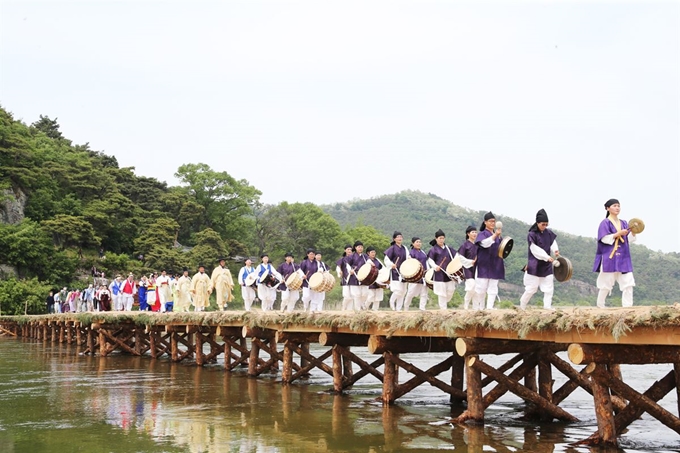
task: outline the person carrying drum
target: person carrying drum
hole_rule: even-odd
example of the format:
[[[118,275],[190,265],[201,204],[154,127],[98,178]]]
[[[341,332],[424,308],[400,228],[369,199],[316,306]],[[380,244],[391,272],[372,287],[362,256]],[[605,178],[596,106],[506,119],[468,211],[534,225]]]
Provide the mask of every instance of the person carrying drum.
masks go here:
[[[457,255],[456,250],[445,244],[446,236],[440,228],[435,234],[435,239],[429,242],[432,248],[428,251],[428,264],[435,270],[434,275],[433,291],[438,297],[438,301],[439,309],[443,310],[447,309],[448,303],[451,299],[455,291],[456,283],[446,271],[447,267],[454,259],[456,255],[464,267],[471,267],[473,262],[464,257]]]
[[[478,248],[475,244],[478,232],[474,226],[468,226],[465,233],[466,235],[466,241],[459,247],[458,252],[461,256],[471,260],[475,263],[471,268],[464,268],[465,284],[464,309],[468,309],[474,296],[475,282],[476,264]]]
[[[255,270],[258,277],[257,284],[257,293],[258,297],[261,301],[263,311],[267,311],[272,310],[276,297],[276,289],[274,286],[274,280],[282,281],[282,277],[269,262],[269,258],[267,254],[261,254],[261,262]]]
[[[409,310],[412,301],[414,297],[419,297],[419,309],[423,311],[426,310],[428,299],[428,289],[423,278],[418,282],[412,282],[408,283],[407,292],[404,301],[404,309],[405,311]],[[422,249],[422,240],[418,237],[413,237],[412,242],[411,249],[409,253],[410,258],[418,260],[425,271],[428,267],[428,260],[427,255]]]
[[[611,294],[614,285],[617,281],[622,294],[622,307],[633,307],[633,289],[635,285],[632,262],[630,252],[630,243],[635,243],[636,235],[630,233],[628,222],[619,219],[620,205],[618,199],[610,199],[604,204],[607,214],[604,220],[600,223],[597,238],[597,250],[593,268],[593,272],[599,272],[596,285],[599,290],[597,300],[597,305],[600,309],[605,307],[606,297]]]
[[[252,266],[252,260],[248,258],[245,261],[244,266],[240,269],[238,277],[238,281],[241,288],[241,293],[244,303],[244,308],[246,311],[250,311],[254,300],[256,296],[254,288],[246,282],[247,279],[250,274],[254,273],[254,269]]]
[[[384,253],[384,260],[387,267],[391,268],[390,289],[392,292],[389,303],[391,310],[402,311],[406,294],[406,283],[402,281],[399,271],[399,265],[403,264],[409,256],[409,251],[403,244],[403,235],[398,231],[393,232],[393,240],[388,248]]]
[[[520,299],[520,308],[525,310],[533,295],[540,289],[544,293],[543,302],[545,309],[552,309],[551,305],[554,291],[553,259],[550,255],[560,256],[557,244],[555,240],[557,236],[552,230],[548,229],[548,217],[545,209],[540,209],[536,215],[536,220],[529,230],[527,238],[528,246],[528,263],[525,268],[524,280],[525,290]]]
[[[350,294],[353,301],[353,308],[357,311],[361,310],[366,306],[366,302],[369,294],[367,286],[361,284],[358,279],[356,274],[360,267],[368,262],[368,257],[363,252],[363,243],[360,241],[356,241],[353,246],[354,251],[347,261],[348,270],[350,275],[348,283],[350,290]]]
[[[310,289],[310,294],[311,298],[310,305],[310,311],[315,312],[319,312],[323,311],[323,306],[325,299],[326,292],[315,291]],[[315,264],[317,268],[316,272],[328,272],[329,270],[326,264],[322,260],[322,256],[321,252],[317,251],[315,253]]]
[[[336,262],[336,272],[341,284],[343,300],[342,303],[342,310],[351,310],[353,301],[348,283],[350,277],[348,260],[352,254],[353,246],[348,244],[344,247],[344,251],[340,258]]]
[[[309,279],[317,270],[317,266],[315,260],[315,250],[311,248],[306,249],[307,257],[300,265],[300,269],[304,274],[303,278],[302,299],[304,311],[308,311],[312,297],[311,291],[309,287]]]
[[[371,309],[375,311],[379,310],[380,302],[383,300],[384,294],[383,286],[376,282],[375,282],[368,287],[369,295],[367,299],[365,309]],[[379,271],[383,266],[379,259],[377,259],[376,255],[376,251],[374,247],[370,246],[366,250],[369,259],[372,263]]]
[[[495,215],[491,212],[487,212],[484,217],[484,221],[479,228],[480,232],[477,237],[475,243],[478,247],[477,262],[477,272],[475,280],[475,293],[473,299],[473,309],[480,310],[484,308],[484,294],[487,294],[486,309],[493,309],[495,301],[498,296],[498,282],[505,279],[505,272],[504,261],[499,255],[499,249],[501,241],[502,228],[495,229],[496,220]]]
[[[285,254],[285,261],[278,267],[277,271],[282,277],[282,281],[278,287],[278,291],[281,291],[281,306],[280,311],[292,312],[294,309],[300,294],[299,290],[292,290],[287,287],[285,282],[290,275],[298,271],[300,265],[294,264],[294,255],[290,252]]]

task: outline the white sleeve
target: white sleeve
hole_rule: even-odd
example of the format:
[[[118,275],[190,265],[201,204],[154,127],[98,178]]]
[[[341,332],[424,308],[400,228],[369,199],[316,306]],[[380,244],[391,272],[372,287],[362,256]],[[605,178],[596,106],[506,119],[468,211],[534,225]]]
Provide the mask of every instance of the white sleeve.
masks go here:
[[[338,277],[339,278],[343,278],[340,266],[336,265],[336,273]]]
[[[550,257],[545,251],[535,244],[531,243],[529,248],[533,256],[539,260],[548,261]]]
[[[636,242],[636,235],[632,233],[631,232],[628,236],[629,240],[629,244],[630,242],[631,244]]]
[[[486,238],[479,243],[481,247],[485,248],[489,248],[495,242],[495,238],[493,236],[489,236],[491,237]]]
[[[384,262],[385,266],[391,268],[394,263],[393,263],[387,255],[385,255],[384,258]]]
[[[239,285],[242,285],[243,283],[243,277],[245,273],[245,267],[242,267],[239,272],[238,277],[237,277]]]
[[[428,267],[431,268],[436,268],[437,266],[433,259],[429,258],[427,259]]]
[[[463,267],[467,268],[471,268],[474,264],[474,261],[469,259],[465,257],[460,254],[457,254],[457,255],[460,259],[463,266]]]
[[[551,253],[555,254],[559,249],[558,245],[556,241],[557,240],[554,240],[550,247]]]
[[[604,236],[600,241],[605,244],[609,245],[613,245],[614,243],[614,234],[611,234]]]

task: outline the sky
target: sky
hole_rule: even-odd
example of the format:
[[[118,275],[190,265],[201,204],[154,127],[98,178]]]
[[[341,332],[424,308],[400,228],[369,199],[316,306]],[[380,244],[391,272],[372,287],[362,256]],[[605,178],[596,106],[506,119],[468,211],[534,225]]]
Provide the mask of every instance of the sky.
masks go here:
[[[637,242],[655,250],[680,252],[680,1],[501,1],[325,1],[70,1],[0,0],[0,104],[28,125],[43,115],[58,119],[64,137],[116,157],[122,167],[136,167],[136,173],[178,185],[174,173],[181,164],[202,162],[260,189],[263,203],[304,202],[323,204],[376,197],[409,189],[432,193],[461,206],[533,222],[538,209],[546,209],[553,229],[594,238],[608,198],[620,199],[622,219],[641,218],[647,226]]]

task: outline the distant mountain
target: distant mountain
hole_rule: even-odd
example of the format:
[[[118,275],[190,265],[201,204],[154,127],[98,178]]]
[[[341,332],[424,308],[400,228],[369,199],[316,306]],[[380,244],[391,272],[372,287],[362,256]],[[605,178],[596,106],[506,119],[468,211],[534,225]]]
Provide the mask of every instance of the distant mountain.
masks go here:
[[[434,232],[440,228],[447,234],[447,243],[458,248],[465,239],[465,229],[470,225],[480,228],[484,212],[463,208],[433,194],[414,191],[404,191],[399,193],[363,200],[358,200],[321,206],[323,210],[332,216],[342,227],[352,227],[358,225],[370,225],[391,237],[394,230],[400,230],[409,244],[411,236],[420,236],[426,245],[434,236]],[[632,251],[636,283],[635,304],[673,303],[680,301],[680,254],[655,252],[643,246],[633,245]],[[556,230],[561,253],[572,261],[574,272],[572,280],[566,283],[556,283],[555,302],[594,304],[597,291],[595,284],[597,274],[592,271],[596,243],[595,239],[578,236]],[[527,260],[527,246],[526,237],[530,224],[503,216],[503,233],[515,240],[514,250],[506,260],[506,282],[501,287],[501,298],[516,301],[523,291],[522,268]],[[610,301],[620,304],[620,292],[615,288]],[[542,300],[540,292],[531,300],[534,304]]]

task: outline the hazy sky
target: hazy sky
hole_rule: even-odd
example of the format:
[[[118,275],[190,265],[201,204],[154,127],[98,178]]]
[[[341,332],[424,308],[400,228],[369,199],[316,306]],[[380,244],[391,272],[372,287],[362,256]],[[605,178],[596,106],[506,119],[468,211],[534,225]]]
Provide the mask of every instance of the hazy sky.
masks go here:
[[[136,166],[136,173],[177,184],[173,174],[181,164],[202,162],[258,187],[265,203],[309,201],[319,204],[378,196],[407,189],[434,193],[459,205],[532,222],[538,208],[546,208],[554,229],[592,237],[605,213],[603,203],[612,196],[622,202],[622,218],[640,217],[648,225],[638,242],[656,250],[680,252],[680,3],[676,1],[603,2],[321,1],[262,2],[60,1],[0,1],[0,104],[29,125],[42,114],[58,119],[64,136],[116,156],[121,166]]]

